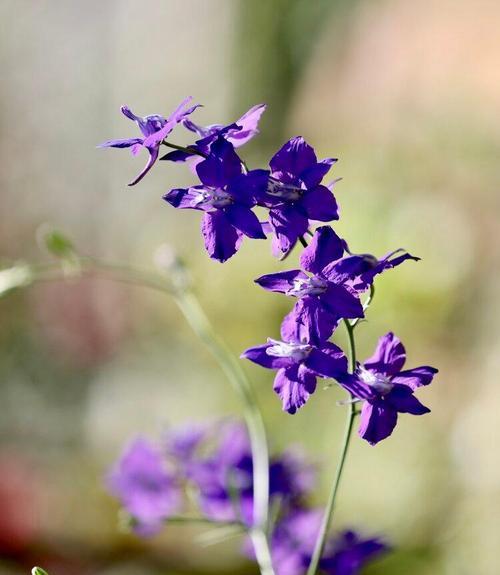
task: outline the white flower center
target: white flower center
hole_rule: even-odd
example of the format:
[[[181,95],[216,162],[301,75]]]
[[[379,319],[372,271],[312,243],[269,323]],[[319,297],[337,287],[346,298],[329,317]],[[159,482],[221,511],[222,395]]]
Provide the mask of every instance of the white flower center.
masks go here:
[[[309,295],[319,295],[325,292],[328,287],[327,281],[314,276],[312,277],[294,279],[293,286],[287,291],[287,295],[295,296],[300,298]]]
[[[274,357],[289,357],[298,362],[305,360],[308,357],[312,350],[312,346],[305,344],[283,342],[269,338],[268,342],[274,344],[265,350],[267,354]]]
[[[299,187],[289,184],[285,184],[274,178],[270,177],[268,181],[267,193],[273,196],[289,201],[294,201],[299,199],[302,195],[304,190]]]
[[[358,368],[358,374],[362,382],[368,385],[383,395],[387,394],[394,388],[394,384],[388,376],[370,371],[362,367]]]
[[[194,202],[195,205],[201,205],[210,206],[216,208],[223,208],[228,206],[233,203],[233,199],[229,193],[221,189],[203,189],[205,190],[200,190]]]

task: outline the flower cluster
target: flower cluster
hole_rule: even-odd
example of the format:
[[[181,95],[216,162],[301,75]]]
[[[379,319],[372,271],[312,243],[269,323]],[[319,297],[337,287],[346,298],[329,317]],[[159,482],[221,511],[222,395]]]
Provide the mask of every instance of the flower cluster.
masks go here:
[[[169,520],[177,519],[191,509],[181,493],[188,491],[195,494],[196,506],[201,517],[216,524],[231,523],[248,529],[253,523],[253,473],[250,443],[244,426],[234,421],[227,421],[217,425],[201,427],[191,426],[171,430],[158,445],[142,438],[137,439],[128,446],[108,477],[109,488],[120,500],[124,508],[132,518],[134,528],[138,534],[145,536],[158,532]],[[270,539],[273,562],[277,575],[303,575],[310,561],[321,520],[321,511],[307,506],[307,497],[313,490],[315,481],[314,470],[298,452],[289,450],[271,458],[269,469],[269,500],[275,518]],[[320,565],[322,572],[333,575],[356,575],[364,564],[388,548],[379,539],[365,539],[350,530],[328,540]],[[252,558],[251,546],[245,541],[243,551]]]
[[[409,260],[420,260],[399,248],[380,258],[370,254],[355,254],[328,224],[312,230],[313,222],[329,223],[339,218],[338,204],[332,192],[336,180],[325,186],[322,181],[337,160],[329,158],[318,161],[315,151],[302,137],[293,137],[270,158],[269,169],[249,169],[235,150],[257,134],[259,121],[265,109],[264,105],[254,106],[233,124],[200,127],[187,118],[198,106],[187,107],[191,99],[187,98],[167,119],[157,115],[140,118],[123,106],[123,113],[138,124],[144,137],[106,142],[103,146],[130,147],[135,154],[144,146],[151,155],[147,166],[131,184],[137,183],[157,160],[161,144],[175,148],[160,159],[188,163],[201,182],[186,188],[176,188],[165,194],[164,199],[175,208],[203,211],[201,228],[206,249],[210,257],[223,263],[237,252],[244,237],[260,240],[272,235],[272,252],[283,259],[299,242],[305,247],[300,257],[300,268],[264,275],[254,281],[264,289],[282,293],[297,300],[293,308],[281,324],[281,340],[268,338],[267,343],[246,350],[242,356],[266,368],[276,370],[274,390],[280,397],[284,411],[293,414],[306,403],[315,390],[318,378],[331,378],[348,391],[354,401],[363,402],[359,435],[373,445],[390,435],[396,423],[398,413],[424,414],[429,411],[412,395],[417,387],[430,383],[437,369],[425,366],[399,373],[405,358],[405,348],[392,332],[381,338],[374,356],[363,365],[357,363],[355,373],[348,373],[347,360],[342,350],[329,340],[342,319],[353,326],[366,312],[361,300],[366,290],[371,290],[376,276]],[[185,148],[171,143],[166,139],[178,123],[200,138]],[[265,220],[261,222],[255,211],[256,207],[265,211]]]

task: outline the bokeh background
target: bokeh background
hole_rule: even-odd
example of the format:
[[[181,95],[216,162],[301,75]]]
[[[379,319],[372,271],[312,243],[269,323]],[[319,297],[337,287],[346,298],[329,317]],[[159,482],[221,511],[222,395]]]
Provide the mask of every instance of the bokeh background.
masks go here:
[[[41,224],[53,225],[71,236],[81,252],[152,268],[154,250],[163,242],[174,246],[189,264],[198,293],[214,325],[236,354],[274,333],[289,304],[286,298],[262,292],[251,279],[280,268],[265,242],[246,242],[239,254],[223,266],[209,260],[202,248],[198,214],[172,210],[160,197],[172,187],[191,182],[186,167],[161,164],[135,189],[125,186],[144,163],[123,151],[95,149],[102,140],[135,135],[135,127],[118,113],[124,103],[140,114],[168,114],[187,93],[206,106],[196,113],[201,124],[231,122],[255,103],[268,102],[259,137],[245,149],[250,165],[259,167],[288,138],[299,133],[311,141],[321,156],[338,156],[335,175],[344,177],[335,190],[343,212],[337,228],[355,251],[382,254],[400,246],[424,258],[419,264],[409,263],[379,279],[368,321],[358,329],[360,358],[371,351],[378,336],[392,328],[408,346],[409,365],[432,364],[441,370],[434,384],[419,394],[432,413],[424,418],[402,417],[395,435],[374,449],[356,439],[351,452],[334,523],[384,535],[396,551],[366,572],[375,575],[497,575],[500,539],[499,368],[500,361],[498,224],[500,167],[500,4],[494,0],[157,0],[131,1],[1,0],[0,5],[0,255],[3,261],[48,258],[35,240]],[[167,426],[240,413],[239,407],[219,369],[165,296],[95,278],[61,284],[43,284],[0,300],[0,573],[25,573],[32,564],[42,564],[54,574],[88,575],[254,573],[254,567],[239,557],[237,540],[205,548],[199,542],[200,529],[174,526],[152,541],[141,542],[117,529],[117,503],[104,491],[103,476],[125,441],[140,433],[155,437]],[[272,391],[272,375],[256,366],[244,365],[258,393],[275,450],[299,443],[320,469],[314,503],[322,504],[334,466],[343,418],[336,391],[319,389],[304,410],[293,417],[283,413]]]

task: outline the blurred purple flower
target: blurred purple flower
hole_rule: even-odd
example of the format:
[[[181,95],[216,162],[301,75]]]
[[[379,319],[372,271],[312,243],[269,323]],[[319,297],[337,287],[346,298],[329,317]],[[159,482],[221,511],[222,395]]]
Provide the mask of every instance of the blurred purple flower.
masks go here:
[[[310,396],[316,390],[316,377],[331,378],[335,379],[347,370],[347,360],[341,349],[332,343],[326,341],[322,342],[301,339],[299,333],[296,319],[293,313],[285,318],[281,328],[281,334],[283,341],[274,340],[269,337],[267,343],[246,350],[241,357],[245,358],[266,368],[278,370],[274,382],[274,391],[281,397],[283,410],[293,414],[306,403]]]
[[[298,509],[280,521],[273,532],[271,543],[273,562],[277,575],[304,575],[311,560],[322,519],[323,511],[318,509]],[[387,546],[378,539],[363,539],[353,531],[347,531],[327,540],[323,555],[320,561],[320,571],[328,575],[356,575],[364,565],[377,556],[388,550]]]
[[[144,438],[139,438],[128,445],[120,459],[110,473],[107,479],[108,486],[111,492],[119,498],[124,507],[138,524],[134,527],[138,534],[145,536],[154,534],[161,529],[165,520],[170,516],[178,512],[182,505],[182,494],[174,474],[166,469],[163,454],[152,444]]]
[[[316,220],[326,222],[338,219],[338,206],[330,188],[320,184],[336,159],[329,158],[318,162],[313,148],[301,137],[294,137],[286,143],[273,157],[270,162],[271,172],[266,193],[260,198],[260,204],[269,208],[269,224],[274,231],[273,252],[286,254],[292,249],[299,238],[305,234],[308,229],[310,220]]]
[[[406,358],[406,352],[402,342],[390,332],[380,338],[374,354],[362,364],[358,366],[354,374],[346,374],[339,379],[339,383],[344,387],[355,397],[363,401],[359,433],[361,437],[373,445],[390,436],[397,422],[398,413],[409,413],[415,415],[422,415],[431,411],[421,404],[413,394],[418,387],[430,384],[438,370],[429,366],[424,366],[402,371]]]
[[[202,513],[214,521],[242,521],[247,525],[253,525],[253,465],[250,444],[246,428],[239,423],[231,422],[221,428],[214,451],[191,465],[189,479],[195,483],[199,491],[199,502]],[[271,503],[275,500],[279,503],[281,511],[295,504],[313,488],[314,476],[311,466],[307,465],[299,455],[291,452],[286,452],[281,455],[272,457],[270,462],[269,477],[269,495]]]
[[[149,157],[146,165],[136,178],[127,185],[132,186],[136,184],[148,173],[158,158],[160,146],[163,141],[181,121],[193,112],[199,105],[187,107],[193,97],[189,97],[184,100],[168,118],[158,115],[150,115],[143,117],[137,116],[126,106],[121,107],[122,113],[128,118],[136,122],[142,134],[142,137],[112,140],[100,144],[99,147],[130,148],[133,155],[137,155],[143,148],[148,151]]]
[[[341,277],[333,277],[333,281],[323,272],[323,268],[333,260],[340,258],[344,252],[345,242],[338,237],[330,226],[323,226],[317,228],[309,246],[303,250],[300,260],[301,266],[313,275],[309,275],[298,269],[264,275],[254,281],[267,290],[282,293],[299,299],[290,315],[290,322],[294,319],[303,331],[301,339],[318,342],[328,340],[341,318],[360,318],[364,316],[363,307],[360,301],[358,293],[343,281]]]
[[[204,212],[202,223],[202,231],[206,249],[212,259],[223,262],[230,258],[240,247],[243,235],[256,239],[266,239],[261,224],[251,209],[256,203],[255,196],[266,183],[267,175],[264,170],[255,170],[243,174],[241,161],[231,144],[220,136],[211,144],[209,156],[195,167],[202,184],[185,189],[173,189],[163,198],[175,208],[200,210]]]

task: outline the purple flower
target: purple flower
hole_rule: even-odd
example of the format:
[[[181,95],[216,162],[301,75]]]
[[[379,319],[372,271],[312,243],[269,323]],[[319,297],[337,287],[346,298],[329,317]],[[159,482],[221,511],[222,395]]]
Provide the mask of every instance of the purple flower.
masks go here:
[[[274,382],[274,391],[281,397],[283,410],[293,414],[306,403],[310,396],[315,391],[317,377],[336,378],[346,371],[347,361],[341,349],[332,343],[326,341],[321,343],[305,340],[300,338],[298,327],[293,316],[288,316],[283,323],[281,329],[281,334],[283,341],[274,340],[269,338],[267,343],[247,350],[240,356],[266,368],[278,370]]]
[[[138,438],[128,446],[108,477],[108,486],[112,493],[119,498],[124,507],[137,522],[136,531],[143,536],[152,535],[159,531],[167,518],[178,511],[182,505],[182,497],[179,485],[173,473],[166,469],[162,453],[146,439]]]
[[[317,228],[309,246],[303,251],[300,260],[301,265],[311,276],[298,269],[264,275],[254,281],[267,290],[282,293],[299,299],[291,314],[290,321],[295,320],[304,330],[300,337],[310,341],[323,341],[328,339],[337,325],[340,318],[359,318],[364,316],[363,307],[360,301],[358,293],[343,281],[341,276],[333,276],[333,281],[323,273],[323,268],[333,260],[340,258],[344,252],[345,242],[339,238],[328,225]]]
[[[221,434],[213,453],[197,460],[190,468],[189,478],[198,487],[200,508],[203,514],[214,521],[229,521],[240,520],[251,526],[253,522],[253,467],[251,449],[247,431],[243,425],[231,421],[220,430]],[[281,455],[271,458],[269,472],[269,494],[271,502],[275,499],[279,502],[281,510],[293,505],[312,489],[314,480],[312,469],[295,453],[286,452]]]
[[[270,162],[271,171],[267,190],[260,200],[261,205],[269,208],[269,223],[274,232],[273,249],[275,253],[288,253],[294,246],[297,240],[307,232],[310,220],[316,220],[326,222],[338,219],[338,207],[335,199],[330,189],[320,183],[336,160],[329,158],[318,162],[316,155],[312,147],[308,145],[302,137],[295,137],[288,141],[273,157]]]
[[[273,562],[277,575],[304,575],[311,560],[322,519],[323,510],[313,509],[299,509],[279,522],[273,533],[271,544]],[[346,531],[328,540],[320,562],[320,571],[328,575],[357,575],[365,564],[377,556],[388,550],[387,546],[378,539],[364,539],[352,531]]]
[[[253,107],[232,124],[224,126],[216,124],[205,127],[199,126],[187,118],[183,119],[182,124],[189,130],[199,135],[200,139],[196,141],[194,145],[190,146],[189,148],[202,154],[200,155],[190,154],[181,150],[176,150],[169,153],[162,157],[161,160],[168,160],[178,162],[182,162],[187,161],[193,169],[202,159],[202,155],[207,155],[209,152],[211,144],[221,135],[236,148],[242,146],[259,133],[258,124],[261,116],[266,109],[266,105],[262,104]]]
[[[136,122],[142,134],[142,137],[125,139],[111,140],[103,143],[98,147],[131,148],[132,155],[137,155],[144,148],[148,151],[149,155],[148,161],[144,168],[136,178],[127,185],[132,186],[136,184],[145,176],[155,163],[158,157],[160,147],[163,141],[181,121],[193,112],[199,105],[187,107],[193,97],[189,97],[182,101],[175,111],[167,118],[157,115],[150,115],[143,117],[137,116],[126,106],[122,106],[121,111],[128,118]]]
[[[415,415],[422,415],[431,411],[421,404],[413,394],[418,387],[430,384],[438,370],[429,366],[424,366],[402,371],[406,358],[406,352],[402,342],[390,332],[380,338],[374,354],[362,364],[358,366],[354,374],[346,374],[339,379],[339,383],[344,387],[355,397],[363,401],[359,433],[361,437],[373,445],[390,436],[397,422],[398,413],[409,413]]]
[[[251,209],[256,203],[255,196],[265,184],[268,175],[262,170],[255,170],[243,174],[241,161],[235,152],[233,146],[220,136],[211,144],[209,156],[195,167],[202,184],[186,189],[174,189],[165,195],[164,199],[173,206],[177,208],[202,210],[204,213],[202,221],[202,233],[207,251],[211,258],[223,262],[230,258],[240,247],[243,235],[256,239],[266,239],[261,224]]]

